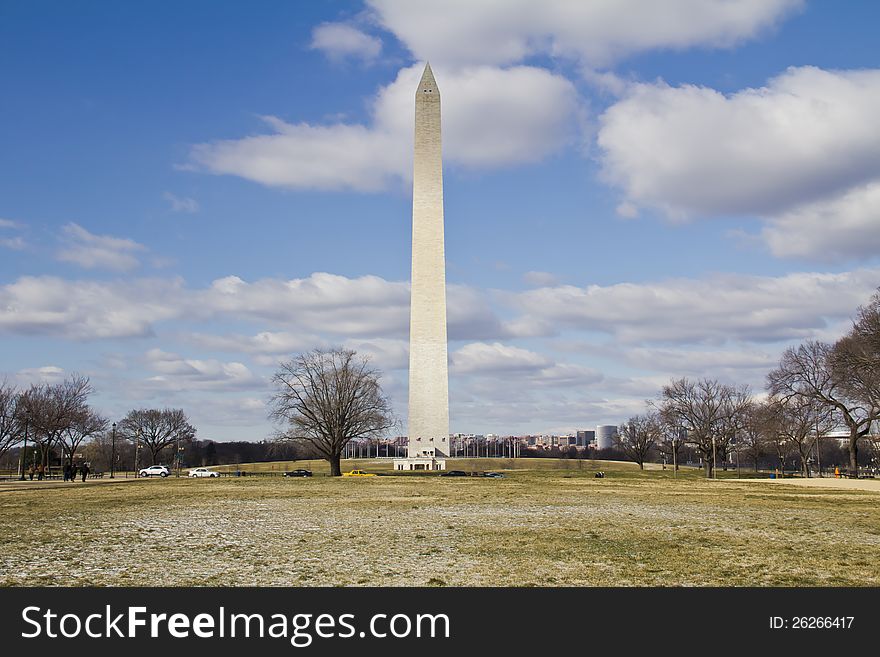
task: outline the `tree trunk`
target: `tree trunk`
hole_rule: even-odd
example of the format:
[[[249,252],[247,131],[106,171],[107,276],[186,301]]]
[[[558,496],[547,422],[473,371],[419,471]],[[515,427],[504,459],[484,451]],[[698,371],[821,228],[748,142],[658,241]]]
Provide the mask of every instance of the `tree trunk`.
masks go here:
[[[639,463],[640,470],[644,470],[643,462],[639,461],[638,465]]]
[[[328,460],[330,462],[331,476],[341,476],[341,454],[337,453],[331,456]]]
[[[711,458],[705,458],[705,456],[703,460],[704,464],[704,470],[706,474],[706,478],[712,478],[712,462]]]
[[[851,434],[849,446],[850,468],[853,476],[858,477],[859,466],[858,465],[858,439],[859,437],[855,429],[851,429]]]

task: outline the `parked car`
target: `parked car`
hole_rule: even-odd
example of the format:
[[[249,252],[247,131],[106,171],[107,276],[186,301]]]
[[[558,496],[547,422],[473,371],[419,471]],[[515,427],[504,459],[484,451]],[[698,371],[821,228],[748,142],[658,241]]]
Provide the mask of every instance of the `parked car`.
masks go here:
[[[353,470],[347,473],[343,473],[342,477],[372,477],[377,476],[372,473],[368,473],[362,470]]]
[[[190,477],[220,477],[218,472],[209,470],[208,468],[201,467],[189,470],[188,475]]]
[[[486,472],[482,474],[482,476],[488,478],[504,478],[504,475],[502,473],[494,472]]]
[[[169,468],[163,465],[154,465],[140,470],[139,469],[138,476],[141,477],[151,477],[156,476],[165,477],[169,476],[170,472]]]
[[[313,475],[311,471],[304,469],[295,470],[283,473],[283,477],[312,477]]]
[[[463,477],[469,475],[465,471],[457,470],[450,470],[440,474],[441,477]]]

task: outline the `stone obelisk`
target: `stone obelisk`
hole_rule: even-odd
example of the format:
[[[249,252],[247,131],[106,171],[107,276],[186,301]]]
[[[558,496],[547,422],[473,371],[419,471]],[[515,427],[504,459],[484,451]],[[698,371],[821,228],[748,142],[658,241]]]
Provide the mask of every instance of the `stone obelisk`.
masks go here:
[[[425,68],[416,92],[415,105],[415,138],[413,184],[411,304],[409,369],[408,450],[409,469],[445,469],[445,457],[449,455],[449,437],[446,293],[445,266],[440,95],[429,63]],[[416,460],[424,461],[420,466]]]

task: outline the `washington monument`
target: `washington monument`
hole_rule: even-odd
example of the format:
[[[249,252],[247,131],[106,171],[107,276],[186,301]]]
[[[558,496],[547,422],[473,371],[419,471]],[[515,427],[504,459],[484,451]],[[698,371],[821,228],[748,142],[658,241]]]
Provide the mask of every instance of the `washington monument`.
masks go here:
[[[400,463],[400,469],[443,469],[449,452],[448,434],[449,430],[446,299],[440,95],[429,63],[425,68],[416,92],[415,103],[415,134],[413,190],[411,302],[409,367],[408,464]]]

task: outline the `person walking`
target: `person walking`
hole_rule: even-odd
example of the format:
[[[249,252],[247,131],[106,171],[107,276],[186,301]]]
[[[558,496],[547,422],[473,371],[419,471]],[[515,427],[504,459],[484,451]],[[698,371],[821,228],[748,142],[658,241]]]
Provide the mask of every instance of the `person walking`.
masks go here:
[[[69,463],[65,463],[63,471],[63,481],[65,481],[66,482],[70,480],[71,476],[71,464]]]
[[[71,464],[70,480],[74,482],[75,482],[77,473],[77,467],[75,464]]]
[[[43,463],[41,462],[37,467],[37,475],[38,481],[42,481],[44,477],[45,471],[45,467]]]
[[[82,474],[82,482],[85,482],[88,474],[90,470],[89,467],[87,463],[83,463],[81,467],[80,467]]]
[[[27,473],[30,481],[33,481],[35,470],[33,464],[30,464],[28,468]]]

